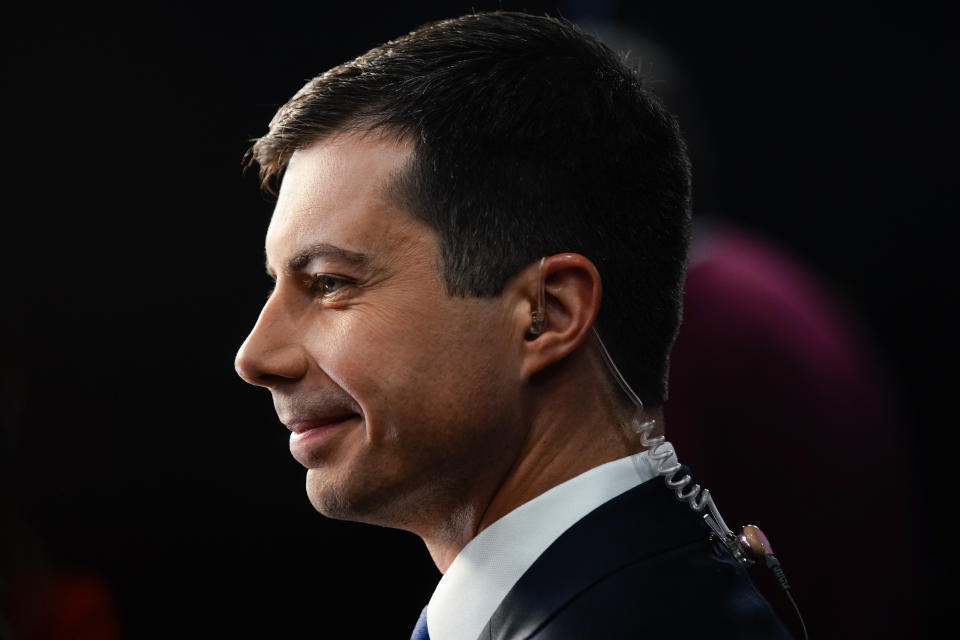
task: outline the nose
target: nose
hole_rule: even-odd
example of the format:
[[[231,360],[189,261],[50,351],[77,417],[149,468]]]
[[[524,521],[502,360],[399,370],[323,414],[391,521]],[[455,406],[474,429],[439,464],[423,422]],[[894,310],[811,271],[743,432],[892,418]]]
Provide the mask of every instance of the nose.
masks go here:
[[[240,348],[235,358],[235,369],[242,379],[253,385],[271,388],[281,383],[301,379],[307,371],[308,362],[291,319],[274,296],[267,301],[254,327]]]

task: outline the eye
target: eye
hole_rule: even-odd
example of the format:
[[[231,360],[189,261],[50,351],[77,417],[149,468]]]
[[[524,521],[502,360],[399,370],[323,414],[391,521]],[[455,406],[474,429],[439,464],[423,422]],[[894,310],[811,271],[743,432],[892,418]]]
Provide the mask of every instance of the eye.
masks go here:
[[[331,295],[335,293],[345,286],[350,285],[350,280],[327,274],[316,274],[310,284],[310,289],[322,296]]]

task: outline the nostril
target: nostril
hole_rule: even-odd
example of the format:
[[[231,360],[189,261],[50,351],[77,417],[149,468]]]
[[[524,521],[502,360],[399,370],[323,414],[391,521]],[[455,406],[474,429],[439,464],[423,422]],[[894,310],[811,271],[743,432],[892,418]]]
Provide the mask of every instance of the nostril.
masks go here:
[[[247,381],[254,385],[272,388],[288,381],[292,378],[276,374],[262,373]]]

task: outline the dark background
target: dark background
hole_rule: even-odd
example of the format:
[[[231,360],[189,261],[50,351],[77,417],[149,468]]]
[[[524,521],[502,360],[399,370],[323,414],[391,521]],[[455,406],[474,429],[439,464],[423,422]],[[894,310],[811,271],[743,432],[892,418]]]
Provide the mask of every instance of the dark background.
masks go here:
[[[249,138],[262,134],[274,111],[308,78],[429,20],[502,5],[494,3],[429,2],[385,4],[316,2],[303,9],[281,4],[204,6],[170,2],[122,9],[38,4],[9,12],[4,25],[4,173],[2,383],[0,458],[0,586],[7,600],[0,610],[9,620],[19,586],[80,574],[96,581],[108,597],[122,638],[242,635],[405,637],[439,576],[420,540],[407,533],[323,519],[305,499],[303,469],[288,456],[286,437],[265,392],[247,387],[233,372],[232,357],[254,321],[267,291],[261,244],[272,203],[258,193],[255,176],[240,173]],[[912,562],[921,574],[912,584],[889,584],[909,601],[920,635],[938,606],[933,588],[946,535],[932,515],[952,499],[945,471],[952,461],[956,341],[953,334],[955,194],[952,20],[934,5],[898,3],[859,10],[834,7],[615,2],[602,3],[502,2],[504,8],[613,20],[664,46],[683,73],[700,213],[717,213],[772,240],[818,274],[862,326],[904,408],[898,440],[919,519],[910,523]],[[838,564],[857,554],[857,539],[824,524],[823,536],[836,536],[836,554],[821,561]],[[863,513],[863,520],[881,528],[888,513]],[[831,637],[822,620],[817,637]]]

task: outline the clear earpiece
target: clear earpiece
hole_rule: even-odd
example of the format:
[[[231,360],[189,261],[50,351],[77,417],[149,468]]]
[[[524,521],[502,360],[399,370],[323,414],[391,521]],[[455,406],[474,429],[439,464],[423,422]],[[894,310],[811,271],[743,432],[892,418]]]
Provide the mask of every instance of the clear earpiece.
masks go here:
[[[547,322],[545,302],[545,283],[543,270],[545,262],[545,257],[541,257],[539,264],[538,295],[537,307],[531,313],[531,319],[532,321],[530,331],[531,335],[538,335],[544,332],[547,327]]]

